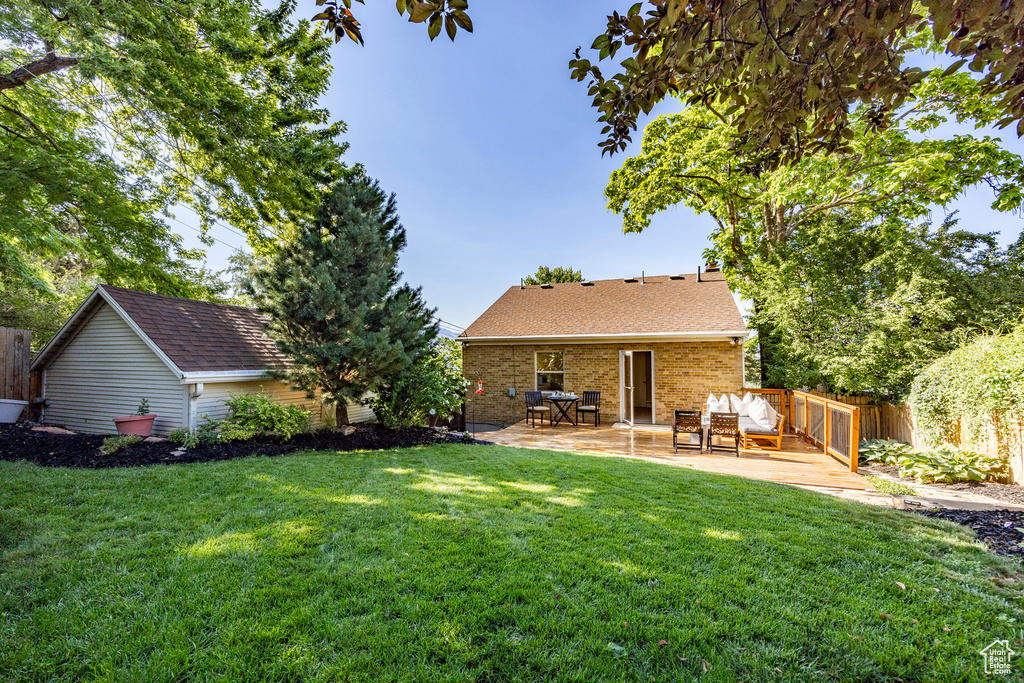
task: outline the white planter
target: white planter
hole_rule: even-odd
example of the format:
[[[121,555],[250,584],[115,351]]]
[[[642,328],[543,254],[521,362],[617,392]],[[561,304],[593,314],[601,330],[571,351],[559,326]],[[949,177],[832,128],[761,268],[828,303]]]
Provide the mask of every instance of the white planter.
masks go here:
[[[25,401],[16,400],[0,399],[0,423],[12,423],[16,422],[23,411],[29,404]]]

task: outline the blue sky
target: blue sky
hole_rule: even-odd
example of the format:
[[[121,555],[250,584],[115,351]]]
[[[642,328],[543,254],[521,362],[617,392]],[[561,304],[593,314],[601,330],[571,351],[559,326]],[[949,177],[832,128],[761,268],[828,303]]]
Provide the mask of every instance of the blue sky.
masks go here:
[[[694,271],[701,262],[712,220],[682,207],[665,211],[644,234],[622,234],[620,218],[606,209],[603,193],[609,174],[625,156],[600,157],[599,128],[584,85],[569,79],[567,64],[576,46],[588,47],[613,9],[626,10],[631,3],[525,0],[515,3],[471,2],[475,34],[460,33],[452,44],[443,34],[431,44],[423,27],[400,19],[391,0],[370,0],[355,7],[367,46],[344,42],[333,47],[334,72],[323,105],[347,124],[348,163],[362,162],[387,191],[395,192],[409,242],[399,264],[410,284],[422,286],[427,300],[444,320],[466,327],[504,291],[541,265],[574,267],[593,279]],[[956,202],[965,229],[1002,232],[1004,242],[1015,240],[1023,225],[1020,217],[991,211],[991,190],[978,188]],[[209,250],[209,266],[220,270],[231,249],[219,243]],[[1024,145],[1009,130],[996,132],[1007,148],[1024,155]],[[217,226],[212,236],[241,247],[242,238]],[[300,0],[298,11],[308,17],[316,12],[314,0]],[[680,110],[675,101],[662,104],[654,115]],[[188,243],[194,243],[195,234],[182,229]]]

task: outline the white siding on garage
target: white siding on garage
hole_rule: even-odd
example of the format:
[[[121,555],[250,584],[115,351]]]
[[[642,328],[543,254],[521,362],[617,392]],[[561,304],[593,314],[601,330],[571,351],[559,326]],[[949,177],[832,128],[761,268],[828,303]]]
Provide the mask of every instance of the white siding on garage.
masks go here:
[[[185,413],[186,391],[175,375],[108,304],[101,302],[97,310],[46,369],[44,393],[48,404],[45,410],[45,422],[53,424],[61,424],[74,431],[89,433],[115,433],[113,418],[133,414],[144,397],[149,402],[150,412],[155,413],[154,435],[165,436],[172,429],[182,424]]]
[[[321,426],[323,417],[329,411],[333,414],[334,406],[323,407],[317,399],[307,399],[304,392],[292,390],[289,386],[270,379],[258,381],[214,383],[205,383],[202,396],[195,400],[194,413],[196,426],[202,423],[203,414],[214,420],[224,420],[230,411],[224,402],[229,399],[231,394],[256,393],[265,393],[280,403],[287,405],[298,405],[311,412],[311,420],[314,426]],[[351,422],[365,422],[373,419],[373,413],[367,407],[360,405],[349,405],[349,417]],[[190,385],[190,391],[194,389],[194,385]]]

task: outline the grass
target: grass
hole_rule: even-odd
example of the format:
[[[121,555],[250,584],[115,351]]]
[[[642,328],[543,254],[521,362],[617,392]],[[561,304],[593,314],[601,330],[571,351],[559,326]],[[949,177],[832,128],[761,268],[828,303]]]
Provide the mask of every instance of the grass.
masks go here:
[[[917,491],[908,485],[900,482],[875,476],[867,476],[866,478],[877,492],[892,495],[917,495]]]
[[[944,680],[984,678],[978,651],[997,637],[1015,639],[1022,599],[1011,580],[1020,565],[987,552],[961,527],[892,510],[863,506],[788,487],[637,461],[495,447],[453,445],[371,453],[317,453],[180,466],[91,471],[41,468],[25,463],[0,463],[0,680],[524,680]]]

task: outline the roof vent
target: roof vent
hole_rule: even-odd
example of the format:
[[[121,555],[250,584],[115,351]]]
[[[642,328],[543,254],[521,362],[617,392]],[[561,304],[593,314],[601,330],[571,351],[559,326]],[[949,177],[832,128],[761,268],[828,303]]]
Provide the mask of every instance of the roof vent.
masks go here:
[[[593,282],[588,280],[589,281],[582,281],[581,284],[583,286],[594,286],[594,284]]]
[[[680,274],[676,275],[674,275],[670,276],[670,280],[683,280],[685,279],[684,275]]]
[[[542,284],[540,287],[540,288],[545,289],[549,289],[553,288],[553,285],[551,284]]]
[[[629,278],[624,280],[625,283],[636,283],[639,281],[635,278]]]

